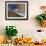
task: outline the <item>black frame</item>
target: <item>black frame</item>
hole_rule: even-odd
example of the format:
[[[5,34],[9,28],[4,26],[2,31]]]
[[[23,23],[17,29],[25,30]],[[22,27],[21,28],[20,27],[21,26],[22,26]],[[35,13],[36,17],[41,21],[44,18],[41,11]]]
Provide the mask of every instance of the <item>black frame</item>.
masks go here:
[[[28,1],[5,1],[5,20],[28,20]],[[6,8],[6,3],[8,2],[23,2],[27,3],[27,15],[26,19],[7,19]]]

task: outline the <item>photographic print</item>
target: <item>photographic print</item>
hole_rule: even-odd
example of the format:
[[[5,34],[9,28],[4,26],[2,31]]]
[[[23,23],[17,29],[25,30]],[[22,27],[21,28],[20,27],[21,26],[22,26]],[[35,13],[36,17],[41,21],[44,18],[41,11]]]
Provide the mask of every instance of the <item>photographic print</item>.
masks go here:
[[[10,20],[15,20],[13,19],[18,20],[27,20],[28,18],[28,2],[26,1],[6,1],[5,4],[5,19]]]

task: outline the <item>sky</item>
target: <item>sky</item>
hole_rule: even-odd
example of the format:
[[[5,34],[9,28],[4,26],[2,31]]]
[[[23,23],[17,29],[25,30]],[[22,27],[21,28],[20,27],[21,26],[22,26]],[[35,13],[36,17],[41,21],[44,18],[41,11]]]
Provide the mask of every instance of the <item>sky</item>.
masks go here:
[[[8,10],[13,10],[18,8],[18,4],[8,4]]]

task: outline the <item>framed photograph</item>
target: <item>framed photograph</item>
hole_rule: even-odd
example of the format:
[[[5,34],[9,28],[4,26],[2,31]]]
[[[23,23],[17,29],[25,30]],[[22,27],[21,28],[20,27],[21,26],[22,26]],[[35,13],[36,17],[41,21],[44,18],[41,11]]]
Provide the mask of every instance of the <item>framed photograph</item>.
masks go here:
[[[28,1],[6,1],[5,4],[5,19],[8,20],[27,20],[28,18]]]

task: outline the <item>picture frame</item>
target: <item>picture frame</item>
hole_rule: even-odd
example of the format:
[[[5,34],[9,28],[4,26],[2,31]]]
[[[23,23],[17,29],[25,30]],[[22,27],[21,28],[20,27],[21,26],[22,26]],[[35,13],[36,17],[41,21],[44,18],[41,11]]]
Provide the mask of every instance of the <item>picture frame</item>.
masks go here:
[[[5,1],[5,19],[8,20],[28,20],[28,1]]]

